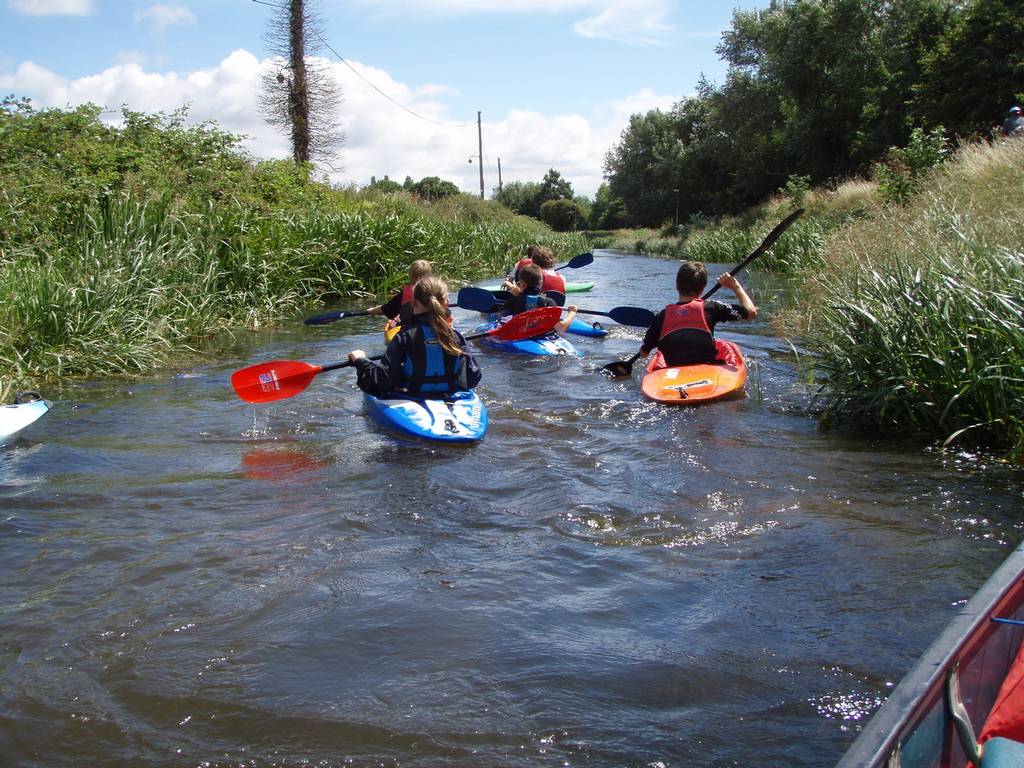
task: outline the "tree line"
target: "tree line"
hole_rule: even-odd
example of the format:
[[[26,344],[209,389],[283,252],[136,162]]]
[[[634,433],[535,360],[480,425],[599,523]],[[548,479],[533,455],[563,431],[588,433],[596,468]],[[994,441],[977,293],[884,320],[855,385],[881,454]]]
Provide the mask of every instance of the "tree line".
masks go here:
[[[942,131],[949,139],[988,136],[1012,104],[1024,100],[1024,5],[1017,0],[775,0],[765,9],[736,12],[716,51],[729,64],[724,84],[716,85],[702,77],[694,92],[668,109],[633,115],[619,142],[605,156],[606,183],[598,192],[590,217],[591,227],[654,226],[689,220],[692,216],[736,213],[755,204],[796,178],[815,185],[867,173],[895,147],[905,146],[914,131]]]

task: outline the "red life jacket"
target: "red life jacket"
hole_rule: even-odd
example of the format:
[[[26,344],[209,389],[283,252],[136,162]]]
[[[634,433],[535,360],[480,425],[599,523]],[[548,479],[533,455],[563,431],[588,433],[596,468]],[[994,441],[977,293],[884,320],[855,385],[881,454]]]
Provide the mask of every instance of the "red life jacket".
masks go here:
[[[399,317],[400,324],[408,325],[411,321],[414,315],[412,304],[414,285],[408,284],[403,286],[401,293],[401,307]]]
[[[563,276],[552,270],[543,270],[543,282],[541,288],[541,292],[552,291],[557,291],[564,294],[566,287],[566,282]]]
[[[712,337],[712,332],[707,322],[704,310],[704,301],[700,299],[694,299],[684,304],[671,304],[666,306],[659,340],[676,330],[683,329],[690,329],[707,333],[709,338]]]

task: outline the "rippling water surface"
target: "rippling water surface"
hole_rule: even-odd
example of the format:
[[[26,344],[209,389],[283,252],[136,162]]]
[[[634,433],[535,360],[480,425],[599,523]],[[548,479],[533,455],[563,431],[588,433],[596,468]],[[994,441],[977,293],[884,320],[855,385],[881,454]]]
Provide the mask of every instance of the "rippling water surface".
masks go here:
[[[332,363],[352,348],[382,349],[379,325],[361,317],[314,329],[296,319],[271,332],[241,335],[203,365],[138,381],[74,383],[48,394],[56,408],[17,445],[0,453],[0,766],[818,766],[833,764],[889,690],[952,615],[1020,540],[1021,474],[998,464],[821,432],[804,413],[813,388],[794,367],[791,347],[760,322],[719,328],[744,348],[753,372],[749,399],[688,410],[657,406],[640,398],[636,380],[613,382],[595,373],[599,365],[635,352],[641,332],[615,326],[608,340],[575,339],[583,359],[530,359],[479,349],[492,428],[479,446],[443,448],[383,432],[365,417],[351,370],[325,374],[294,399],[254,407],[236,399],[227,380],[234,369],[275,357]],[[593,292],[571,297],[583,307],[660,306],[671,300],[675,263],[599,252],[594,264],[569,276],[598,283]],[[757,275],[744,277],[767,318],[784,285]],[[458,324],[469,328],[476,318],[458,309]]]

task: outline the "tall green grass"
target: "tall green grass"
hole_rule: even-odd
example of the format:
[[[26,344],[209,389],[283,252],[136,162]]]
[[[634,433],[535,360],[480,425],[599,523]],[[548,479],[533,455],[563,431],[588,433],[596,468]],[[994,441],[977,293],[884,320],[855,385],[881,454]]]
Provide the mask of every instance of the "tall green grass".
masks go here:
[[[929,176],[924,190],[905,207],[895,207],[837,232],[826,245],[827,265],[807,286],[803,311],[807,344],[820,356],[818,364],[829,376],[824,396],[827,417],[888,433],[910,433],[936,437],[945,444],[973,444],[1001,448],[1017,459],[1024,457],[1024,233],[1024,141],[1011,141],[994,146],[969,146]]]
[[[83,215],[75,232],[62,243],[47,250],[23,247],[3,252],[0,263],[0,370],[8,385],[67,375],[130,374],[150,370],[191,349],[195,341],[232,326],[263,327],[318,300],[333,297],[367,298],[394,290],[406,280],[408,263],[423,257],[454,284],[501,272],[520,257],[526,245],[541,238],[554,243],[566,258],[586,248],[579,236],[557,237],[541,224],[511,217],[492,221],[450,215],[443,218],[412,207],[400,213],[361,206],[345,210],[282,211],[266,214],[238,204],[209,205],[202,213],[181,209],[170,197],[142,202],[126,195],[106,197]]]
[[[185,112],[151,115],[124,111],[119,128],[100,121],[100,107],[37,111],[15,99],[0,103],[0,391],[55,376],[141,372],[158,367],[207,336],[229,327],[267,325],[323,298],[344,297],[367,301],[402,284],[413,259],[429,259],[438,273],[457,283],[504,272],[532,242],[546,244],[565,260],[587,248],[582,236],[556,234],[538,221],[514,216],[501,206],[460,194],[434,204],[402,194],[379,196],[315,181],[313,169],[286,161],[254,161],[239,150],[241,138],[221,131],[215,124],[186,125]]]

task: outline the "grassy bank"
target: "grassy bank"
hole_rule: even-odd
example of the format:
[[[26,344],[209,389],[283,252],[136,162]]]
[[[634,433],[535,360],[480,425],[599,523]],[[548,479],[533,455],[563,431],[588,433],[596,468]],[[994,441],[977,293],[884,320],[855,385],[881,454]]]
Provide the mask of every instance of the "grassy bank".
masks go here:
[[[783,234],[768,253],[758,261],[758,268],[776,272],[790,272],[823,264],[825,245],[830,233],[858,219],[869,217],[879,206],[875,184],[863,181],[853,181],[833,189],[812,190],[798,198],[777,197],[743,215],[712,220],[699,218],[679,226],[666,226],[660,230],[650,229],[623,230],[601,234],[599,247],[635,252],[659,258],[733,264],[743,260],[772,228],[796,207],[804,207],[808,212]]]
[[[881,207],[872,216],[835,230],[825,243],[824,268],[806,282],[800,316],[805,340],[829,378],[824,401],[828,418],[888,433],[910,433],[935,437],[947,444],[979,444],[1004,450],[1017,459],[1024,458],[1024,422],[1020,405],[1024,400],[1024,140],[968,146],[924,179],[919,192],[903,207]]]
[[[285,162],[255,162],[237,151],[238,140],[210,125],[186,128],[180,116],[128,115],[119,129],[102,124],[96,108],[39,112],[9,107],[0,114],[0,387],[35,385],[57,376],[137,373],[162,366],[201,339],[229,327],[267,325],[323,298],[376,296],[402,285],[410,261],[425,257],[453,284],[503,272],[532,241],[548,244],[565,260],[587,248],[578,235],[557,235],[535,220],[510,215],[504,208],[463,195],[432,203],[401,194],[380,196],[331,187],[310,179],[308,171]]]

